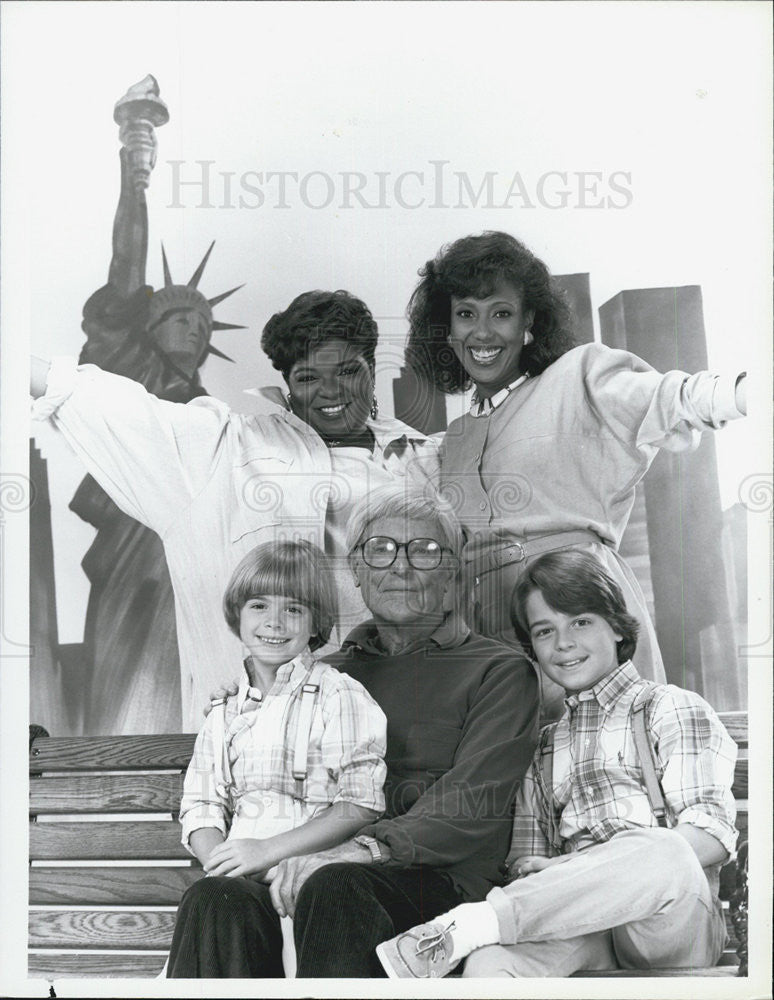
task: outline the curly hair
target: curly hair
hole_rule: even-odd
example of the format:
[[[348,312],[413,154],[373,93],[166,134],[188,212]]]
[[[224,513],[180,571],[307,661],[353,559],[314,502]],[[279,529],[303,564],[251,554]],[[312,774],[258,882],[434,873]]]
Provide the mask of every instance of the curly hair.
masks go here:
[[[297,601],[311,610],[314,622],[315,633],[310,639],[309,646],[312,651],[326,644],[339,614],[333,571],[328,558],[318,547],[303,539],[297,541],[271,541],[260,544],[246,554],[232,573],[223,598],[223,613],[229,628],[239,639],[240,635],[240,617],[243,606],[252,598],[261,595],[280,595]]]
[[[373,371],[378,329],[370,311],[364,302],[345,290],[330,292],[315,290],[303,293],[295,298],[288,308],[273,315],[262,330],[261,347],[286,380],[294,364],[307,356],[311,349],[330,339],[343,339],[355,346]]]
[[[516,585],[512,599],[511,618],[519,639],[530,656],[535,658],[531,644],[526,611],[527,598],[537,590],[551,608],[566,615],[593,613],[603,618],[613,630],[621,635],[621,640],[616,644],[619,664],[631,659],[635,651],[640,627],[636,618],[628,613],[621,589],[595,556],[579,550],[569,549],[545,553],[529,564]]]
[[[488,231],[480,235],[465,237],[441,248],[435,259],[427,262],[419,272],[421,279],[410,299],[407,311],[410,327],[405,362],[442,391],[454,394],[470,387],[471,379],[447,342],[451,321],[451,297],[488,298],[500,282],[508,281],[521,293],[523,310],[535,313],[531,328],[534,339],[530,345],[525,345],[521,357],[522,370],[535,376],[574,346],[571,312],[562,294],[554,284],[546,265],[523,244],[506,232]]]

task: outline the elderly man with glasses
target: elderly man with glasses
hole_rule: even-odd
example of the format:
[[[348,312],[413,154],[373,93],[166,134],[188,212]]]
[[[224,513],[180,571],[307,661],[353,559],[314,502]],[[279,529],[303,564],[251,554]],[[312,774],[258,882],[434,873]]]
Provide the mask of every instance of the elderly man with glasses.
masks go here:
[[[537,740],[538,685],[531,663],[510,648],[470,632],[460,614],[459,557],[463,536],[452,510],[440,496],[415,493],[400,484],[375,491],[354,511],[347,537],[351,570],[372,618],[349,634],[338,653],[325,659],[362,683],[383,710],[388,719],[386,813],[339,848],[283,861],[270,889],[275,911],[246,892],[202,885],[196,918],[211,932],[200,935],[201,949],[194,960],[202,977],[269,977],[282,975],[280,915],[293,915],[298,977],[383,977],[375,945],[460,903],[481,900],[494,885],[503,883],[502,867],[511,835],[511,806]]]

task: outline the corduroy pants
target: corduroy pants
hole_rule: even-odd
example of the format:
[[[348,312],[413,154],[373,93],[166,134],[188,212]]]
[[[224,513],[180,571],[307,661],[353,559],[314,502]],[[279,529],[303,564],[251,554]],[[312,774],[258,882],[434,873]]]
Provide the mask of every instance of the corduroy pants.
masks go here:
[[[385,977],[374,950],[377,944],[464,901],[443,870],[338,863],[317,870],[300,890],[294,920],[298,978],[358,978]],[[281,921],[272,906],[267,885],[245,878],[207,877],[194,884],[185,894],[179,907],[167,971],[168,978],[278,978],[283,977]]]

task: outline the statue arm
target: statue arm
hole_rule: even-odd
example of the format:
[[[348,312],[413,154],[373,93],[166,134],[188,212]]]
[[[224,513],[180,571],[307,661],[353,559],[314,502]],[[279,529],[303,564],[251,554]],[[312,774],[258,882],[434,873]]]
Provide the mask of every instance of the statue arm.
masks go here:
[[[108,283],[122,299],[127,299],[140,288],[144,286],[148,244],[148,220],[145,190],[136,188],[128,161],[128,151],[123,145],[120,151],[121,175],[121,190],[113,225],[112,244],[112,257],[109,272]]]
[[[84,305],[82,328],[87,337],[79,358],[80,364],[93,363],[105,370],[141,381],[150,389],[158,389],[157,385],[147,383],[154,369],[147,345],[142,335],[147,322],[148,296],[152,290],[144,285],[148,242],[148,216],[144,189],[136,184],[130,160],[130,150],[123,144],[120,150],[121,182],[120,196],[113,224],[112,253],[107,284],[95,292]]]

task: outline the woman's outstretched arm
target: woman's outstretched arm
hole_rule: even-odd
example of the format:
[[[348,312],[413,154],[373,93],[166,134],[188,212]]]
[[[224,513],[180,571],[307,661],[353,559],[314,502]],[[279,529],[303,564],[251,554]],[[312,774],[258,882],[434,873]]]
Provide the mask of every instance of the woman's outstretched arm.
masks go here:
[[[36,399],[42,397],[45,393],[50,362],[32,355],[30,369],[30,395]]]

